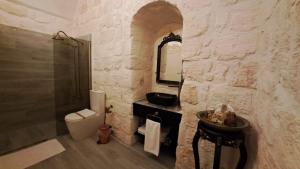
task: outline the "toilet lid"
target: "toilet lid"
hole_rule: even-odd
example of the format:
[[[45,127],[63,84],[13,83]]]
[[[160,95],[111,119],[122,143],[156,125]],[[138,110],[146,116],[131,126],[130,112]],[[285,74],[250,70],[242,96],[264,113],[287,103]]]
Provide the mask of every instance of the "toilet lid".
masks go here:
[[[76,112],[83,117],[86,118],[88,118],[96,114],[95,112],[88,109],[86,109]]]
[[[70,113],[72,114],[67,114],[69,115],[65,116],[65,120],[68,121],[78,121],[83,119],[84,118],[75,113]]]

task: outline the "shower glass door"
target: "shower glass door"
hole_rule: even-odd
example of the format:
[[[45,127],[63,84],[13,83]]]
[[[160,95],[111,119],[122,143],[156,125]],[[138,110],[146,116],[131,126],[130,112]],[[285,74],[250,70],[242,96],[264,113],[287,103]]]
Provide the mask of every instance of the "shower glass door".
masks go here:
[[[6,154],[58,136],[67,133],[66,127],[64,121],[64,115],[89,107],[89,59],[90,55],[89,48],[89,42],[83,40],[78,47],[70,46],[68,41],[62,40],[53,40],[51,35],[44,34],[16,28],[4,25],[0,25],[0,155]]]

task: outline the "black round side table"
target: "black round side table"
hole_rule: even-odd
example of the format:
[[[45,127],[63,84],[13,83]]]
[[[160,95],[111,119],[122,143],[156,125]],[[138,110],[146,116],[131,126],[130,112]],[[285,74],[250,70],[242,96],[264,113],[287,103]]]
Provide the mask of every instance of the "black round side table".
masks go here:
[[[220,167],[221,154],[222,146],[229,146],[235,148],[239,148],[240,154],[240,156],[239,161],[236,167],[236,169],[243,169],[246,163],[247,159],[247,151],[245,145],[245,133],[242,131],[224,131],[216,129],[204,124],[199,121],[198,124],[197,130],[193,139],[193,150],[195,161],[195,169],[200,169],[200,159],[198,149],[198,143],[200,139],[200,138],[205,139],[215,144],[214,161],[213,165],[213,169],[219,169]]]

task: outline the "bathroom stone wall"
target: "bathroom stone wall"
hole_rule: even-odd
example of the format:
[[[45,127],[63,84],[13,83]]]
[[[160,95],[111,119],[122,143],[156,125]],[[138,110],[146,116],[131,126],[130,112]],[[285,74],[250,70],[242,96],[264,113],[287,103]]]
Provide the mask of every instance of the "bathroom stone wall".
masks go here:
[[[182,6],[190,6],[182,10],[190,9],[191,16],[184,18],[184,23],[189,22],[196,26],[184,26],[183,33],[184,49],[183,56],[185,61],[183,66],[185,81],[182,93],[183,109],[183,121],[180,127],[180,135],[179,146],[177,150],[177,168],[189,168],[193,163],[191,143],[197,122],[195,115],[197,111],[210,108],[221,102],[228,103],[234,107],[237,114],[246,118],[251,122],[251,128],[247,132],[247,147],[250,154],[246,168],[253,169],[296,169],[300,164],[298,158],[300,154],[299,134],[300,120],[299,78],[300,74],[299,31],[300,1],[290,0],[235,0],[231,1],[213,1],[202,4],[197,1],[190,1]],[[212,168],[211,163],[212,158],[213,146],[206,142],[201,142],[202,168]],[[230,169],[235,168],[230,158],[238,156],[237,152],[225,148],[222,159],[222,167]],[[200,6],[196,10],[201,11],[199,15],[193,15],[191,11],[196,4]]]
[[[183,118],[180,127],[176,166],[177,169],[188,169],[194,166],[191,143],[196,128],[197,120],[194,114],[198,111],[210,108],[221,102],[232,104],[238,114],[248,119],[251,123],[251,128],[247,132],[247,145],[249,152],[249,159],[246,169],[296,169],[300,162],[297,158],[300,154],[300,89],[300,79],[300,0],[165,0],[169,3],[177,7],[183,17],[183,47],[182,56],[184,60],[183,67],[185,81],[182,91]],[[0,0],[0,23],[51,34],[59,29],[68,30],[72,27],[72,33],[77,36],[92,34],[92,71],[93,89],[103,89],[107,95],[107,103],[114,106],[113,113],[109,119],[114,129],[114,135],[125,143],[130,144],[135,142],[133,134],[136,128],[136,120],[132,114],[131,103],[142,96],[149,88],[150,81],[146,81],[152,76],[144,72],[149,72],[150,68],[140,66],[146,62],[152,64],[150,59],[144,56],[153,56],[153,46],[149,47],[145,42],[150,35],[142,29],[136,29],[132,26],[134,15],[146,4],[157,1],[151,0],[79,0],[76,10],[76,14],[71,26],[68,21],[17,5],[5,0]],[[213,147],[209,142],[201,141],[202,169],[211,168],[213,152]],[[229,149],[223,149],[222,168],[232,169],[235,161],[231,160],[239,154]],[[144,42],[136,43],[132,40],[137,37],[141,37]],[[133,53],[144,53],[133,58]]]
[[[216,1],[188,0],[171,0],[167,1],[179,9],[183,18],[183,51],[182,56],[184,60],[183,68],[185,81],[182,91],[183,118],[180,127],[179,144],[177,150],[177,157],[176,168],[181,169],[193,168],[194,164],[191,145],[197,122],[195,115],[197,111],[211,108],[221,102],[232,104],[238,114],[248,119],[252,126],[247,133],[247,145],[249,152],[249,157],[247,168],[271,168],[295,169],[300,164],[296,158],[300,155],[299,130],[300,123],[299,106],[300,96],[297,88],[300,84],[299,77],[299,48],[300,2],[296,0],[220,0]],[[136,57],[130,57],[133,49],[142,52],[149,52],[141,47],[134,46],[132,33],[143,35],[139,29],[131,30],[132,19],[138,10],[154,0],[127,1],[123,0],[109,1],[101,1],[81,0],[78,5],[77,14],[73,27],[76,35],[92,33],[93,76],[93,88],[106,90],[107,96],[107,104],[113,104],[115,117],[112,122],[116,136],[129,145],[134,142],[133,132],[136,126],[135,120],[132,115],[131,104],[139,88],[144,90],[141,80],[144,75],[137,68],[145,62]],[[213,152],[213,145],[202,140],[201,144],[202,160],[202,169],[211,167]],[[222,167],[227,169],[234,168],[234,159],[239,154],[229,149],[224,149]]]
[[[94,89],[100,89],[106,91],[106,104],[114,106],[113,111],[108,120],[113,126],[115,136],[127,144],[131,144],[135,142],[135,138],[133,134],[137,128],[137,120],[132,114],[132,103],[137,100],[144,98],[147,91],[151,91],[152,83],[152,71],[154,47],[154,41],[165,32],[159,32],[156,27],[159,27],[159,23],[155,24],[143,21],[143,15],[136,15],[139,9],[148,3],[141,2],[141,4],[135,3],[130,3],[126,1],[118,0],[113,2],[107,1],[79,1],[75,19],[73,24],[73,28],[75,36],[79,36],[92,33],[92,83]]]
[[[53,34],[60,30],[63,30],[69,33],[69,28],[71,24],[72,20],[57,16],[54,15],[36,8],[32,8],[15,2],[11,0],[0,0],[0,24],[2,24],[20,28],[33,31],[42,33]]]

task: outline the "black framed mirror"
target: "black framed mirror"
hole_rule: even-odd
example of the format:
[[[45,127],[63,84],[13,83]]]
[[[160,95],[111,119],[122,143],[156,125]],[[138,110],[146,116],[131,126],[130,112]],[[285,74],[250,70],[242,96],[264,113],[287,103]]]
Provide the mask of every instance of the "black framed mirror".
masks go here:
[[[168,36],[164,37],[163,40],[158,47],[157,54],[157,64],[156,77],[156,81],[157,83],[170,84],[177,85],[180,83],[181,79],[182,66],[181,51],[181,47],[182,39],[179,35],[175,35],[175,34],[171,32]]]

